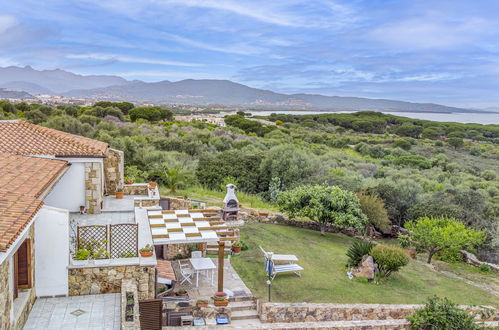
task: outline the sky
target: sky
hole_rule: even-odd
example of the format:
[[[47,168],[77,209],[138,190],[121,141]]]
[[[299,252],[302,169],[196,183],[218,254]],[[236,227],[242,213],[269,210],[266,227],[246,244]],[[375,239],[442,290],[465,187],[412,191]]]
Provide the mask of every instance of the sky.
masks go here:
[[[31,66],[36,69],[62,69],[81,74],[103,74],[118,75],[130,80],[138,79],[148,81],[195,79],[227,79],[253,87],[288,93],[301,93],[395,99],[418,102],[431,102],[464,107],[499,107],[499,1],[493,0],[406,0],[349,0],[272,1],[188,0],[0,0],[0,66]]]

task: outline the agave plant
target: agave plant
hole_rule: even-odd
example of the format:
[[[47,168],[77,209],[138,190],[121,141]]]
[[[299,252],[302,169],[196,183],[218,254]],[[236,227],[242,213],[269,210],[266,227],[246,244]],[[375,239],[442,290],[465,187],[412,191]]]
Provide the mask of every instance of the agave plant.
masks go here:
[[[374,244],[370,242],[362,240],[355,240],[348,250],[346,254],[348,258],[347,267],[356,267],[361,261],[363,256],[365,255],[369,255],[371,250],[374,246]]]

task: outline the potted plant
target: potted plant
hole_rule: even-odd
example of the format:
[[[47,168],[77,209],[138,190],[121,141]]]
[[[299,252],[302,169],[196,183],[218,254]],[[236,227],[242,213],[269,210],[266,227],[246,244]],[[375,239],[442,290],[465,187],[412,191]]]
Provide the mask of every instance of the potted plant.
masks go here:
[[[140,255],[143,257],[151,257],[153,254],[153,247],[149,244],[147,244],[147,245],[139,250]]]
[[[123,193],[122,191],[118,191],[115,193],[115,197],[118,199],[122,199],[123,197]]]
[[[109,259],[109,253],[107,252],[105,247],[100,247],[100,248],[92,252],[92,259],[94,259],[94,263],[97,265],[104,265],[109,264],[110,260]]]
[[[216,306],[226,306],[228,305],[229,301],[225,292],[216,292],[213,298],[215,307]]]
[[[73,264],[76,265],[84,265],[88,264],[88,259],[90,255],[90,251],[86,249],[82,248],[81,248],[77,250],[73,258]]]
[[[186,290],[181,288],[181,289],[178,290],[176,294],[178,296],[187,296],[188,294]]]
[[[126,176],[125,176],[124,180],[125,184],[128,184],[129,185],[134,183],[134,181],[132,177]]]
[[[234,253],[238,253],[237,254],[241,252],[242,244],[242,242],[238,241],[236,241],[236,242],[232,244],[232,251],[233,249]]]
[[[80,210],[80,214],[84,214],[85,210],[85,206],[81,205],[79,208]]]
[[[152,181],[148,183],[149,187],[149,189],[154,190],[156,188],[157,184],[157,183]]]

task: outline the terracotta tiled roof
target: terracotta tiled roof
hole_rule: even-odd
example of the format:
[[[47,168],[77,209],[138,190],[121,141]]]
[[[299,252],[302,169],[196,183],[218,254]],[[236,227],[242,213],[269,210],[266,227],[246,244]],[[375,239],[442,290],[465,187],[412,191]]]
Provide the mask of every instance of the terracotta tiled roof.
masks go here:
[[[58,179],[68,165],[66,161],[53,160],[49,159],[29,157],[0,153],[0,172],[1,176],[0,183],[0,251],[6,251],[36,214],[43,204],[42,200],[37,198],[45,192],[54,181]]]
[[[102,157],[107,152],[108,144],[100,141],[56,130],[18,120],[6,121],[0,121],[0,152],[24,155],[47,155],[65,157]]]

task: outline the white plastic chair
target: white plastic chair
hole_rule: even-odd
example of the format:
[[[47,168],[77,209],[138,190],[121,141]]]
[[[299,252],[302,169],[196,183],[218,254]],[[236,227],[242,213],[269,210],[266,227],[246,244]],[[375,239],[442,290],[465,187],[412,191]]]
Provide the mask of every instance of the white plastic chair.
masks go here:
[[[202,258],[202,251],[192,251],[191,254],[191,258]]]
[[[180,270],[182,277],[182,281],[181,279],[180,284],[182,284],[187,281],[188,283],[192,284],[191,279],[193,277],[194,273],[193,269],[191,268],[187,265],[183,265],[179,259],[178,261]]]

